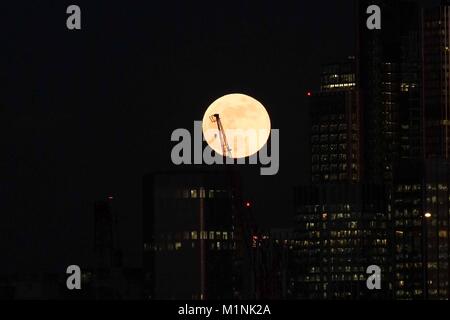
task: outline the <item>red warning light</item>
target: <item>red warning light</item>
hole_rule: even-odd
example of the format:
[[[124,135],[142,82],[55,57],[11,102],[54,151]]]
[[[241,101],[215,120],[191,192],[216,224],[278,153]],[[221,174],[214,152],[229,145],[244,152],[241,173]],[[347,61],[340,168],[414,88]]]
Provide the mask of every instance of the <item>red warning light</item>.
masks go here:
[[[112,196],[108,196],[108,200],[112,201],[113,199],[114,201],[114,197]]]
[[[246,208],[250,208],[251,207],[251,203],[250,202],[246,202],[245,205]]]
[[[312,92],[307,92],[307,96],[310,97],[312,96]]]

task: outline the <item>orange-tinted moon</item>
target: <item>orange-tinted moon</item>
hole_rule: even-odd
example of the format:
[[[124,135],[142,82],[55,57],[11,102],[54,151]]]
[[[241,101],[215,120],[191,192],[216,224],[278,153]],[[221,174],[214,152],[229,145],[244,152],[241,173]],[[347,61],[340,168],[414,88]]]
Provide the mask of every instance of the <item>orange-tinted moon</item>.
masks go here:
[[[222,97],[213,102],[204,114],[202,127],[205,139],[209,146],[216,152],[223,156],[223,151],[218,128],[217,123],[209,119],[216,114],[219,114],[231,153],[231,157],[236,159],[249,157],[261,150],[266,143],[270,135],[271,129],[271,123],[269,115],[264,106],[257,100],[245,94],[230,94]]]

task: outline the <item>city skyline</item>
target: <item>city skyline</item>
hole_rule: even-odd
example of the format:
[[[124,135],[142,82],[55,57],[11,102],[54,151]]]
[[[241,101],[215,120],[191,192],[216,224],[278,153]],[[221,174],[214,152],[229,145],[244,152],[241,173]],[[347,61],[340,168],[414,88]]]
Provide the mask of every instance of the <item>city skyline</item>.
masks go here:
[[[7,24],[18,10],[26,8],[21,23],[7,39],[1,99],[6,108],[7,156],[0,162],[5,169],[0,185],[3,217],[0,233],[4,239],[0,247],[6,258],[0,268],[2,294],[11,295],[10,280],[23,287],[29,273],[47,274],[35,281],[55,281],[48,292],[65,292],[57,274],[73,263],[84,266],[83,281],[89,288],[84,297],[98,299],[123,298],[128,295],[150,299],[449,299],[450,219],[450,165],[448,153],[450,6],[444,2],[368,0],[350,1],[344,5],[326,0],[327,11],[317,2],[278,4],[266,0],[255,3],[250,0],[213,5],[204,0],[194,4],[141,4],[125,14],[119,4],[112,4],[105,12],[102,3],[84,5],[86,27],[74,34],[55,27],[60,22],[56,15],[63,6],[49,1],[45,6],[9,5]],[[279,169],[274,176],[260,175],[260,165],[233,166],[173,165],[171,133],[178,128],[189,128],[202,118],[207,107],[220,96],[239,92],[258,99],[267,109],[273,127],[280,131]],[[383,16],[381,30],[368,30],[366,8],[373,3],[380,6]],[[382,290],[369,290],[366,283],[368,266],[381,267]],[[30,29],[41,11],[52,17],[42,23],[40,31]]]
[[[30,261],[37,264],[36,268],[59,270],[73,260],[87,261],[89,257],[81,248],[90,246],[92,203],[110,196],[114,196],[127,252],[123,260],[133,265],[140,265],[138,246],[141,237],[133,231],[140,229],[142,176],[155,170],[170,169],[171,132],[177,128],[191,128],[193,120],[200,120],[206,107],[217,97],[230,92],[243,92],[262,100],[270,113],[274,127],[287,132],[282,139],[280,172],[276,177],[255,178],[256,168],[246,167],[246,189],[250,198],[257,198],[258,219],[262,225],[288,226],[292,218],[292,201],[277,202],[271,198],[288,198],[298,178],[306,180],[307,164],[302,160],[308,146],[305,137],[305,93],[315,87],[309,80],[316,78],[316,68],[325,60],[334,60],[337,48],[346,57],[354,41],[347,35],[352,32],[352,6],[343,7],[330,1],[331,12],[323,12],[318,4],[278,4],[265,1],[252,8],[251,1],[222,4],[220,11],[206,1],[188,5],[180,1],[175,8],[161,2],[154,7],[146,3],[124,12],[120,4],[109,4],[106,12],[101,1],[87,4],[83,14],[86,25],[79,33],[68,33],[64,22],[59,29],[60,11],[65,16],[65,5],[47,3],[39,5],[8,4],[3,23],[17,27],[7,37],[2,81],[5,85],[2,95],[6,109],[4,129],[9,130],[6,151],[10,156],[2,159],[5,172],[1,189],[7,201],[2,203],[2,210],[11,213],[4,217],[3,233],[8,240],[2,248],[8,258],[0,268],[6,270],[27,269]],[[324,28],[309,12],[320,12],[330,24],[340,24],[340,30]],[[317,34],[328,37],[330,31],[332,39],[341,39],[342,44],[317,41]],[[298,148],[289,151],[285,146],[299,144]],[[166,113],[166,104],[177,112]],[[314,52],[322,51],[321,60]],[[279,210],[276,219],[271,212]],[[66,243],[62,249],[55,243]],[[205,21],[199,20],[195,16],[204,16]],[[41,25],[39,31],[32,25]],[[290,173],[299,171],[298,177]],[[20,10],[20,19],[15,18]]]
[[[312,172],[310,185],[297,188],[296,208],[298,245],[292,252],[297,259],[298,274],[292,273],[297,282],[298,298],[315,299],[449,299],[449,222],[448,139],[447,121],[448,107],[448,4],[425,9],[413,2],[381,1],[359,1],[356,63],[347,62],[323,68],[321,92],[310,94]],[[376,2],[383,13],[383,28],[374,32],[366,27],[366,7]],[[381,269],[381,289],[372,291],[366,287],[366,268],[374,265]]]

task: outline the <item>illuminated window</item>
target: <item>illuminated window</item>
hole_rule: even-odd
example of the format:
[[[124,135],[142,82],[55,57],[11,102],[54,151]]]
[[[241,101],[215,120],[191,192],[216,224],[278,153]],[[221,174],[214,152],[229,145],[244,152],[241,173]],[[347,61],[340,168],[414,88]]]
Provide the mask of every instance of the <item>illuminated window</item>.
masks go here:
[[[433,263],[428,263],[428,269],[431,270],[437,270],[437,263],[435,262],[431,262]],[[432,284],[432,280],[431,283],[429,284]]]
[[[192,198],[197,198],[198,196],[197,190],[195,189],[194,189],[190,191],[191,197]]]
[[[209,192],[208,197],[210,198],[214,198],[214,190],[209,190],[208,194]]]
[[[202,199],[206,198],[206,192],[204,188],[201,188],[200,191],[200,198]]]
[[[198,235],[196,231],[192,231],[194,232],[191,232],[191,239],[193,240],[197,240],[198,239]]]
[[[180,250],[182,246],[181,242],[176,242],[175,245],[175,250]]]

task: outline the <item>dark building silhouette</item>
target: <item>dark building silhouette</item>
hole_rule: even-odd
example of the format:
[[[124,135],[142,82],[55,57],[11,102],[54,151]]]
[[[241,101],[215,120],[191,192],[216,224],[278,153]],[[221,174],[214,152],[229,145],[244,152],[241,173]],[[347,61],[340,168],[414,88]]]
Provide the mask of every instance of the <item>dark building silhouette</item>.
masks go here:
[[[335,81],[330,71],[322,74],[321,93],[312,95],[310,101],[312,125],[322,125],[323,133],[318,126],[312,129],[312,185],[296,189],[296,235],[300,243],[300,249],[296,249],[299,268],[294,295],[301,298],[335,299],[395,298],[400,299],[448,299],[449,214],[448,209],[448,141],[447,137],[448,117],[448,4],[437,8],[421,10],[416,2],[379,0],[371,1],[362,0],[357,2],[356,88],[338,84],[342,68],[336,68]],[[334,149],[329,131],[331,127],[325,120],[333,119],[333,115],[342,105],[346,91],[355,93],[360,132],[358,143],[348,139],[347,144],[361,155],[358,165],[358,179],[329,179],[326,173],[334,174],[336,166],[327,166],[322,160],[333,162],[327,152]],[[382,268],[382,290],[368,291],[365,270],[371,264]],[[367,7],[374,4],[380,6],[382,13],[382,30],[370,30],[366,27]],[[337,87],[340,95],[330,96]]]
[[[113,204],[114,200],[112,196],[107,199],[95,202],[94,207],[94,241],[95,267],[98,269],[110,269],[113,267],[122,267],[122,253],[120,245],[118,225],[116,213],[113,209]]]
[[[124,269],[123,262],[123,257],[119,235],[118,222],[117,213],[114,208],[114,197],[110,196],[107,199],[98,201],[94,203],[94,258],[93,269],[90,271],[84,270],[84,276],[88,286],[89,286],[93,296],[97,299],[124,299],[124,293],[123,289],[125,280],[123,273]]]
[[[356,66],[353,56],[348,61],[338,64],[331,64],[323,67],[321,79],[321,91],[310,95],[309,100],[311,127],[312,183],[345,182],[358,182],[360,178],[360,162],[361,158],[360,145],[360,110],[358,100],[358,94],[355,88],[355,78]]]
[[[448,236],[449,230],[449,203],[450,199],[449,186],[450,163],[445,160],[430,159],[423,161],[418,161],[412,166],[410,162],[405,166],[399,166],[394,188],[394,224],[395,244],[394,253],[395,259],[393,272],[395,276],[393,283],[395,297],[401,299],[449,299],[449,240]]]
[[[299,242],[295,238],[293,230],[289,229],[273,229],[269,231],[262,231],[258,232],[253,235],[251,244],[252,270],[248,275],[254,279],[254,288],[255,296],[251,298],[266,300],[265,299],[275,300],[282,299],[290,299],[294,298],[292,289],[295,283],[295,278],[296,273],[294,259],[295,249]]]
[[[362,0],[357,2],[358,7],[357,30],[357,53],[358,65],[357,80],[362,110],[363,142],[363,173],[364,181],[379,184],[384,183],[391,184],[393,179],[395,162],[403,158],[420,158],[422,147],[422,142],[420,88],[421,69],[420,12],[417,3],[393,0],[378,0],[372,1]],[[366,8],[371,5],[377,5],[381,8],[382,16],[382,30],[369,30],[366,25],[367,17]]]
[[[309,101],[311,128],[311,141],[312,165],[311,185],[296,188],[295,193],[296,226],[295,231],[295,256],[293,260],[297,270],[291,294],[295,297],[305,299],[342,299],[383,297],[387,296],[389,272],[389,240],[387,191],[382,184],[365,184],[361,183],[363,160],[363,117],[360,96],[356,82],[356,72],[358,64],[353,56],[339,64],[330,64],[323,67],[321,79],[321,92],[310,94]],[[383,266],[383,290],[379,292],[369,292],[366,285],[366,269],[372,265]]]
[[[423,9],[421,17],[422,70],[421,81],[422,119],[421,123],[423,147],[414,160],[401,161],[397,163],[392,190],[392,207],[395,263],[393,271],[395,278],[393,285],[395,297],[399,299],[449,299],[449,276],[450,270],[448,266],[449,246],[449,222],[448,203],[449,199],[448,188],[450,180],[448,174],[449,165],[448,158],[448,70],[449,54],[448,50],[449,6],[443,1],[440,7]]]
[[[382,298],[389,295],[389,241],[386,195],[384,188],[367,185],[346,183],[344,184],[323,184],[297,188],[295,193],[296,199],[296,240],[300,242],[296,247],[296,263],[299,273],[292,293],[298,298],[305,299],[364,299]],[[376,265],[382,267],[382,291],[368,291],[366,283],[367,276],[366,271],[370,265]]]
[[[449,36],[450,21],[449,19],[450,9],[449,4],[424,10],[423,15],[423,78],[424,82],[423,91],[423,99],[425,114],[425,154],[427,158],[435,158],[448,159],[449,155],[449,130],[450,92],[449,74],[450,62],[449,51],[450,43]]]
[[[237,238],[241,236],[235,224],[237,214],[243,205],[240,195],[238,177],[229,171],[209,171],[183,172],[165,172],[148,175],[144,179],[144,214],[143,218],[145,293],[147,298],[156,299],[186,299],[190,300],[219,299],[229,299],[239,297],[241,289],[237,281],[240,272],[237,254],[240,250]]]

